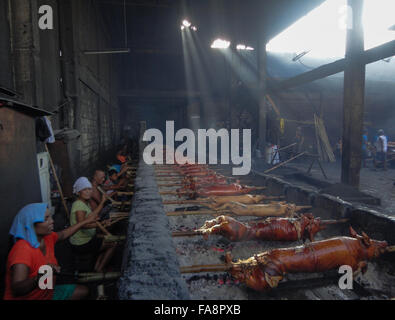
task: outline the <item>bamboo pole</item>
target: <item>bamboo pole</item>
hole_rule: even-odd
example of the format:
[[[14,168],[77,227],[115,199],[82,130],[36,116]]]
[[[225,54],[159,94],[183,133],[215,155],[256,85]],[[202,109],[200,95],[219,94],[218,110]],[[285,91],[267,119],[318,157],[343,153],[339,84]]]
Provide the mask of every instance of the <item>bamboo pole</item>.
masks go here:
[[[160,192],[160,195],[186,195],[194,193],[193,191],[179,191],[181,192],[173,191],[163,191],[165,192]]]
[[[105,281],[118,279],[121,275],[121,273],[119,272],[108,272],[104,273],[94,273],[88,274],[90,273],[84,273],[78,274],[78,277],[77,282],[81,283],[85,283],[101,281]]]
[[[103,195],[104,196],[109,200],[111,201],[112,205],[117,206],[122,206],[124,204],[126,205],[130,205],[131,202],[129,201],[122,202],[118,201],[115,201],[111,196],[107,195],[105,191],[99,186],[97,188]]]
[[[239,215],[235,213],[230,210],[199,210],[197,211],[177,211],[167,212],[166,216],[171,216],[192,215],[203,215],[207,214],[218,215],[226,213],[227,214],[241,216],[256,216],[258,217],[263,215],[255,214],[241,214]],[[310,209],[313,207],[311,206],[296,206],[294,211],[299,211],[305,209]]]
[[[338,224],[345,223],[349,221],[349,219],[341,219],[339,220],[323,220],[322,219],[321,224],[326,225]]]
[[[126,217],[130,216],[129,215],[129,213],[127,212],[117,212],[113,213],[110,213],[110,218]]]
[[[123,195],[130,196],[134,195],[134,192],[124,192],[120,191],[122,192],[117,191],[117,195]]]
[[[121,242],[125,240],[126,238],[126,236],[110,235],[97,235],[98,238],[104,238],[104,242]]]
[[[99,192],[103,193],[101,194],[113,203],[116,202],[118,201],[116,201],[110,196],[99,186],[97,186],[97,190],[98,188]]]
[[[112,219],[114,220],[110,222],[107,226],[108,227],[113,225],[119,222],[128,218],[129,217],[124,216],[126,217],[119,217]]]
[[[272,171],[273,171],[278,168],[304,155],[305,154],[307,153],[305,152],[303,152],[299,154],[279,164],[272,168],[265,171],[263,172],[266,174]]]
[[[183,273],[192,273],[211,272],[226,272],[231,270],[232,269],[232,265],[224,264],[214,264],[212,265],[200,265],[188,266],[180,267],[180,272]]]
[[[169,178],[165,179],[157,179],[155,180],[159,183],[160,182],[178,182],[182,180],[182,178]]]
[[[215,201],[209,200],[206,201],[202,200],[177,200],[171,201],[163,201],[164,206],[165,205],[169,205],[188,204],[195,204],[199,205],[199,204],[203,205],[208,204],[215,204]],[[262,201],[279,200],[286,198],[283,196],[269,196],[262,199]]]
[[[66,204],[65,200],[60,183],[60,182],[57,175],[52,158],[49,151],[47,144],[45,144],[45,148],[47,153],[48,153],[48,156],[54,177],[57,184],[58,190],[60,194],[62,203],[64,207],[65,211],[67,215],[67,218],[70,218],[70,214]]]
[[[232,212],[228,211],[224,211],[206,210],[201,210],[197,211],[174,211],[166,213],[167,216],[173,216],[192,215],[211,215],[209,214],[215,215],[219,214],[228,213],[232,214]]]
[[[172,237],[189,237],[202,235],[204,233],[199,229],[195,229],[197,230],[186,231],[182,231],[172,232]],[[350,220],[346,219],[343,219],[341,220],[322,220],[321,223],[323,225],[330,225],[344,223]],[[254,224],[264,222],[266,222],[268,218],[264,219],[254,220],[246,222],[246,224]],[[395,251],[395,245],[393,250]]]
[[[171,184],[158,184],[158,187],[181,187],[185,184],[179,183],[175,183]]]
[[[202,232],[197,230],[193,230],[191,231],[174,232],[172,232],[172,237],[182,237],[195,236],[202,235]]]
[[[175,200],[173,201],[163,201],[164,206],[165,205],[169,205],[186,204],[205,204],[214,203],[209,201],[193,200],[178,200],[180,201]]]
[[[99,227],[102,232],[108,236],[112,236],[112,234],[105,228],[104,227],[100,222],[96,221],[97,226]]]

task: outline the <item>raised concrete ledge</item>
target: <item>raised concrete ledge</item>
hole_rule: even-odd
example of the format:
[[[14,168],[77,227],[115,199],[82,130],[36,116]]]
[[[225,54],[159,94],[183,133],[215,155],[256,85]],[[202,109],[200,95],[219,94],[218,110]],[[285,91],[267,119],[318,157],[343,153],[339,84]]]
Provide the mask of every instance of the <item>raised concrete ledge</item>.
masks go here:
[[[273,195],[284,195],[286,201],[292,202],[303,205],[311,205],[315,214],[323,218],[332,219],[349,218],[351,224],[357,228],[366,232],[371,237],[380,240],[385,240],[391,245],[395,244],[395,217],[380,213],[363,205],[354,204],[343,200],[334,196],[326,194],[322,194],[315,190],[308,188],[295,185],[277,177],[253,171],[253,173],[258,175],[264,179],[264,185],[268,188],[268,192]]]
[[[118,284],[120,300],[186,300],[190,298],[187,286],[180,274],[178,260],[169,227],[169,220],[165,213],[157,185],[153,168],[140,161],[135,181],[135,193],[132,200],[132,206],[128,229],[127,240],[123,258],[122,275]]]

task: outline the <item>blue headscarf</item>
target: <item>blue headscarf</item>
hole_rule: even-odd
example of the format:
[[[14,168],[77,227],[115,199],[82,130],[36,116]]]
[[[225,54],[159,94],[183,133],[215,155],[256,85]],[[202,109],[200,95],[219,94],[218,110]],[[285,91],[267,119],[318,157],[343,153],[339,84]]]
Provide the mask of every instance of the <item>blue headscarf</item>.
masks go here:
[[[34,223],[39,223],[45,221],[45,213],[47,209],[47,203],[33,203],[35,204],[30,204],[21,209],[15,217],[9,233],[13,236],[15,241],[19,238],[28,241],[33,248],[39,248],[40,244],[37,239],[34,227]]]
[[[114,164],[114,166],[113,164],[109,170],[115,170],[118,174],[121,170],[121,165]]]

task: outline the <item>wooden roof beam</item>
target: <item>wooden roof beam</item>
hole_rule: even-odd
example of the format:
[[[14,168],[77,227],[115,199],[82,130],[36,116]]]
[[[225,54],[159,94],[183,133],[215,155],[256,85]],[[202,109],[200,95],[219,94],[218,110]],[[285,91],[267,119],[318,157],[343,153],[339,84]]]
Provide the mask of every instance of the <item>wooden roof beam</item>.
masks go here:
[[[286,80],[271,85],[271,89],[275,91],[287,89],[301,85],[333,75],[344,71],[346,64],[345,59],[341,59],[332,63],[324,65],[313,70],[307,72]],[[382,45],[364,51],[361,58],[364,64],[369,64],[395,55],[395,39]]]

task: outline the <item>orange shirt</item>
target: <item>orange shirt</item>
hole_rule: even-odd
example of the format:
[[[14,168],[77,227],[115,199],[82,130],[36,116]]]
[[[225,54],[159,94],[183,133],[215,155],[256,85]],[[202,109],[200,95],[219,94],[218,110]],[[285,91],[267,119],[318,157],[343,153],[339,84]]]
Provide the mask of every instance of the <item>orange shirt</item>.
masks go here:
[[[58,263],[54,253],[54,246],[58,239],[57,233],[53,232],[51,234],[44,237],[46,248],[46,253],[45,257],[40,248],[34,248],[25,240],[21,239],[16,242],[9,253],[7,261],[6,274],[6,278],[4,300],[51,300],[53,295],[53,290],[48,289],[44,290],[37,287],[25,296],[17,297],[13,296],[11,288],[11,267],[16,264],[24,264],[29,267],[29,278],[35,277],[38,273],[39,268],[43,265],[53,264],[54,265],[58,265]],[[55,276],[53,282],[53,286],[55,286]]]

